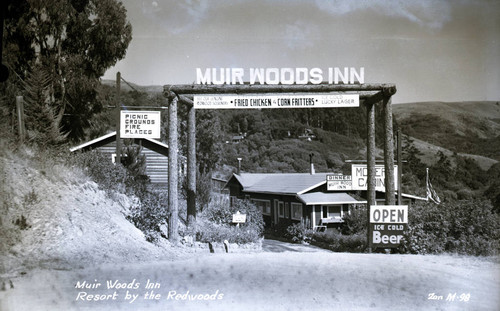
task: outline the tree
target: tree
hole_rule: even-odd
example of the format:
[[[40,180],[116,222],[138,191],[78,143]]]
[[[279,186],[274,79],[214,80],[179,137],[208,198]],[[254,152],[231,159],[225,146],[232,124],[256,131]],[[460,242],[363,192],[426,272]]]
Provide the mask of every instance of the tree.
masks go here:
[[[223,141],[224,138],[222,133],[220,120],[217,112],[210,110],[199,110],[196,115],[196,141],[197,159],[200,173],[204,174],[213,170],[219,162],[222,155]]]
[[[104,72],[124,56],[131,38],[131,26],[126,19],[126,11],[122,4],[115,0],[27,0],[10,4],[7,8],[5,45],[6,63],[15,77],[10,82],[18,85],[19,90],[24,90],[25,81],[33,70],[41,70],[48,73],[51,78],[46,88],[44,101],[61,121],[61,131],[68,133],[70,138],[76,140],[84,135],[84,129],[89,126],[88,118],[102,109],[102,103],[97,100],[99,81]]]

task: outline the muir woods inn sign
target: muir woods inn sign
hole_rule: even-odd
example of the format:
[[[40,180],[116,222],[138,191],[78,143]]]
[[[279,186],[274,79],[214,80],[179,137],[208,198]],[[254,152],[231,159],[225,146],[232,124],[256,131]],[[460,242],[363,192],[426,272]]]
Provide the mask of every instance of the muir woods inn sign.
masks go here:
[[[335,68],[330,67],[325,70],[318,68],[251,68],[247,70],[243,68],[207,68],[203,70],[197,67],[196,74],[197,84],[229,85],[234,84],[244,84],[247,80],[249,85],[260,84],[272,85],[313,84],[321,84],[326,76],[329,84],[347,84],[364,83],[364,68],[362,67],[358,70],[353,67]],[[328,108],[351,107],[359,107],[359,94],[291,94],[269,95],[256,94],[250,95],[239,95],[229,94],[227,95],[211,95],[193,96],[194,109],[247,109],[278,108]]]
[[[353,84],[357,83],[364,84],[364,67],[357,69],[353,67],[346,67],[342,68],[336,67],[330,67],[325,70],[318,68],[301,68],[250,68],[246,70],[243,68],[207,68],[203,70],[200,68],[196,68],[196,84],[213,84],[217,85],[230,84],[244,84],[246,80],[250,84],[265,84],[274,85],[281,84],[285,85],[298,84],[321,84],[327,78],[328,84]]]

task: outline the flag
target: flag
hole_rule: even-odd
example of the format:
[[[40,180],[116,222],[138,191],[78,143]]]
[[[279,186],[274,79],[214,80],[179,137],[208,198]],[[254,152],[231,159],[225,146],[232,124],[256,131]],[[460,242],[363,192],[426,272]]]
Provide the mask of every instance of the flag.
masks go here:
[[[440,205],[441,201],[435,190],[434,190],[429,178],[429,174],[428,169],[429,171],[428,167],[426,171],[427,172],[426,179],[426,184],[427,200],[431,200],[433,202]]]

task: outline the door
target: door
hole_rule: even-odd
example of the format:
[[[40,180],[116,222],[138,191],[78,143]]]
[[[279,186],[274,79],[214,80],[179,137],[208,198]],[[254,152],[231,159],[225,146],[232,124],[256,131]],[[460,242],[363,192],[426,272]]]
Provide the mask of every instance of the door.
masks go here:
[[[279,202],[278,200],[274,200],[273,217],[273,222],[274,224],[278,224],[279,220]]]

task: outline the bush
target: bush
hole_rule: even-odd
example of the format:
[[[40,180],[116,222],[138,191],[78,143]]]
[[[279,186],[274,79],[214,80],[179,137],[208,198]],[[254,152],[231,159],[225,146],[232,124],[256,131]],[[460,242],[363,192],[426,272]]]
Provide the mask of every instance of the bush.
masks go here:
[[[360,233],[365,232],[366,234],[367,226],[367,214],[366,205],[362,205],[350,210],[349,214],[343,216],[344,223],[342,225],[341,230],[342,234],[347,235]]]
[[[312,234],[312,230],[308,229],[305,228],[304,224],[300,223],[295,223],[289,226],[288,226],[286,230],[285,237],[297,243],[306,242],[310,241]]]
[[[154,242],[160,232],[160,224],[167,219],[167,215],[168,207],[164,204],[169,201],[165,194],[153,192],[144,193],[139,203],[131,208],[130,214],[126,218],[145,234],[146,238],[149,242]]]
[[[255,230],[261,234],[264,228],[264,223],[261,210],[250,201],[248,200],[241,200],[237,199],[233,201],[232,207],[227,197],[218,196],[214,196],[208,206],[204,209],[200,215],[201,217],[217,224],[232,224],[232,215],[237,213],[246,214],[246,222],[241,224],[239,226]]]
[[[261,238],[261,234],[257,231],[250,228],[232,226],[228,224],[217,224],[213,222],[209,221],[205,219],[197,220],[196,239],[201,242],[223,242],[227,240],[230,243],[244,244],[247,243],[255,243]]]
[[[364,234],[361,233],[349,235],[344,235],[340,233],[335,230],[331,231],[319,232],[314,232],[312,235],[312,239],[313,243],[317,244],[325,248],[338,252],[363,252],[366,247],[366,233]]]
[[[68,159],[70,165],[78,166],[94,181],[98,184],[100,188],[110,194],[114,192],[123,193],[127,193],[135,195],[139,200],[131,209],[127,219],[145,234],[147,240],[151,242],[156,241],[160,233],[159,225],[167,219],[167,212],[168,208],[164,204],[168,201],[164,193],[148,191],[148,186],[150,183],[149,178],[144,174],[145,168],[145,159],[140,153],[140,149],[127,143],[124,148],[124,153],[128,155],[124,160],[125,166],[121,164],[113,164],[107,155],[99,152],[87,152],[75,154]]]
[[[126,168],[120,164],[114,164],[110,161],[109,156],[102,153],[92,151],[94,152],[88,152],[78,153],[68,159],[69,165],[80,167],[93,181],[97,183],[102,190],[109,192],[116,191],[121,193],[125,192],[125,183],[129,177]]]
[[[214,196],[209,204],[198,216],[196,230],[196,239],[203,242],[223,242],[225,239],[232,243],[243,243],[256,242],[261,238],[264,226],[261,210],[248,200],[235,200],[233,205],[231,206],[228,198],[220,196]],[[237,213],[238,211],[242,214],[246,214],[246,222],[241,224],[237,228],[232,222],[232,215]]]
[[[400,249],[405,252],[420,254],[449,252],[461,254],[476,255],[498,255],[500,248],[500,216],[494,213],[490,202],[486,200],[464,200],[452,203],[443,203],[439,205],[430,203],[416,204],[412,205],[409,210],[409,220],[408,231]]]

